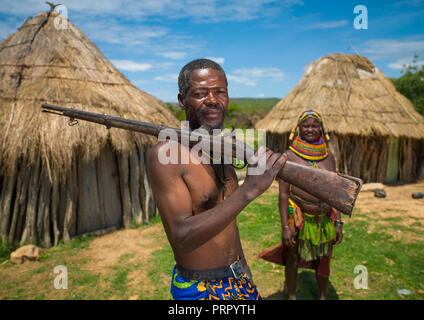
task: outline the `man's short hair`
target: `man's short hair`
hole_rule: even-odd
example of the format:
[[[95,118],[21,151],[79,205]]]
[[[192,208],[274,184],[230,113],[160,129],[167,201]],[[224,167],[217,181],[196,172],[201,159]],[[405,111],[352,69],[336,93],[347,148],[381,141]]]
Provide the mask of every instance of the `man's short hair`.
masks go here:
[[[222,72],[224,76],[227,87],[228,85],[227,79],[224,71],[221,66],[217,63],[211,60],[207,59],[196,59],[186,64],[181,70],[179,74],[178,81],[179,93],[185,96],[189,88],[190,76],[192,71],[198,69],[205,69],[209,68],[217,70]]]

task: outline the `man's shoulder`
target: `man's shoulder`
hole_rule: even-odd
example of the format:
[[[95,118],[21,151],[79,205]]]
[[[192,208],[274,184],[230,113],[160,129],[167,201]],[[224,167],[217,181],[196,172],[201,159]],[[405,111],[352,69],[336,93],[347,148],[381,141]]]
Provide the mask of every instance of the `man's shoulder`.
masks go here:
[[[166,141],[159,141],[159,142],[151,147],[148,151],[148,161],[153,162],[151,161],[155,162],[155,160],[158,160],[157,155],[159,154],[161,147],[165,145],[168,142]]]
[[[172,151],[180,151],[181,149],[181,145],[179,142],[172,140],[166,140],[164,141],[159,141],[158,143],[151,147],[148,153],[150,154],[148,155],[157,155],[161,152],[167,152],[172,149]]]
[[[175,141],[171,140],[167,140],[163,141],[159,141],[154,145],[150,148],[149,153],[158,153],[161,147],[167,145],[178,145],[179,143]]]
[[[171,140],[167,140],[165,141],[160,141],[149,149],[147,156],[148,165],[153,166],[151,165],[165,166],[171,164],[178,164],[178,155],[180,151],[180,145],[178,142]],[[171,159],[172,156],[176,159]]]

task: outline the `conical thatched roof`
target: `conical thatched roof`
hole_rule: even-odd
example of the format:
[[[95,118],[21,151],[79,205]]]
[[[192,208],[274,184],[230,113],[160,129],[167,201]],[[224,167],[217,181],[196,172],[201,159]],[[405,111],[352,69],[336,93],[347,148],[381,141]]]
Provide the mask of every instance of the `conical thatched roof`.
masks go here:
[[[366,58],[358,55],[333,54],[321,58],[306,67],[305,75],[292,91],[273,108],[266,117],[256,124],[256,128],[265,129],[269,132],[281,134],[289,132],[296,126],[298,117],[303,111],[312,109],[320,113],[323,117],[326,130],[337,134],[393,136],[420,139],[424,139],[424,118],[415,109],[411,102],[397,91],[390,80]]]
[[[76,27],[68,21],[66,28],[55,27],[55,19],[60,18],[56,12],[45,12],[32,19],[13,34],[4,39],[0,45],[0,142],[2,171],[11,172],[18,159],[24,157],[31,163],[41,156],[43,167],[64,172],[69,169],[72,157],[77,150],[83,154],[85,159],[94,159],[108,142],[118,153],[129,153],[136,145],[143,149],[155,141],[152,137],[117,129],[107,130],[102,126],[82,121],[77,126],[69,127],[65,118],[41,113],[41,104],[46,102],[56,105],[171,126],[178,126],[178,122],[163,102],[133,86],[103,55],[97,47]]]

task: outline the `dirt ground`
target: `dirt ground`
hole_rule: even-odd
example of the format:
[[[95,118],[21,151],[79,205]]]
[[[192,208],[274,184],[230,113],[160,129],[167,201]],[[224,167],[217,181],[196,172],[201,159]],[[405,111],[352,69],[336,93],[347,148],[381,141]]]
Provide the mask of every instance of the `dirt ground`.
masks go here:
[[[357,199],[355,207],[360,209],[361,214],[367,214],[374,215],[377,223],[381,225],[389,224],[389,221],[379,221],[378,218],[391,218],[396,219],[396,223],[405,227],[407,227],[417,222],[424,223],[424,199],[413,199],[411,195],[415,192],[424,192],[424,181],[422,181],[417,183],[398,186],[384,186],[384,190],[386,193],[386,198],[378,198],[374,196],[374,192],[370,191],[366,192],[361,192]],[[400,238],[400,231],[394,234],[394,238]],[[408,241],[408,238],[405,238],[405,234],[402,234],[402,240]],[[369,232],[373,232],[373,227],[371,224]],[[416,242],[417,238],[409,240]],[[424,231],[423,233],[423,241],[424,239]]]
[[[149,281],[146,269],[146,263],[154,252],[168,245],[165,233],[161,224],[154,224],[153,226],[136,229],[119,230],[96,238],[91,241],[88,248],[80,250],[73,256],[68,258],[77,261],[86,261],[84,269],[94,270],[103,275],[111,274],[124,256],[127,262],[134,263],[141,263],[143,267],[128,273],[129,287],[136,288],[142,285],[149,292],[155,291],[155,285]],[[418,183],[399,186],[383,186],[387,194],[386,198],[376,198],[373,191],[364,191],[359,194],[355,207],[359,209],[360,214],[356,218],[369,214],[375,216],[375,222],[380,217],[386,219],[380,223],[389,223],[386,218],[396,219],[396,223],[407,227],[414,223],[420,222],[424,232],[424,199],[413,199],[411,195],[415,192],[424,192],[424,181]],[[7,268],[0,271],[0,277],[14,278],[19,279],[24,274],[33,273],[42,266],[42,262],[32,262]],[[256,251],[243,244],[247,258],[253,261]],[[274,183],[270,189],[271,193],[278,194],[278,184]],[[129,299],[138,299],[134,289],[134,293]],[[35,275],[34,280],[38,277],[41,282],[42,273]],[[416,237],[410,241],[417,241]],[[345,216],[343,220],[349,220]]]
[[[146,261],[150,254],[159,248],[163,243],[152,240],[151,234],[163,234],[163,241],[166,241],[165,235],[161,225],[154,225],[153,227],[142,230],[120,230],[94,239],[90,244],[89,250],[83,250],[80,258],[86,257],[90,257],[89,267],[106,273],[109,265],[114,265],[123,254],[131,254],[131,260],[135,260]],[[376,198],[373,191],[361,192],[357,199],[355,207],[359,208],[362,214],[371,214],[385,218],[389,217],[402,218],[398,223],[407,226],[417,221],[417,219],[424,221],[424,199],[412,199],[412,192],[424,192],[424,180],[422,182],[400,186],[384,186],[387,195],[386,198]],[[274,183],[271,190],[276,193],[278,192],[278,184]],[[143,279],[139,273],[137,279]]]
[[[383,186],[386,193],[386,198],[375,198],[373,191],[361,192],[356,203],[356,207],[360,208],[362,213],[367,213],[379,211],[383,211],[385,217],[405,217],[404,212],[408,212],[407,216],[410,216],[418,218],[424,218],[424,199],[412,199],[412,193],[417,192],[424,192],[424,181],[421,182],[399,186]]]

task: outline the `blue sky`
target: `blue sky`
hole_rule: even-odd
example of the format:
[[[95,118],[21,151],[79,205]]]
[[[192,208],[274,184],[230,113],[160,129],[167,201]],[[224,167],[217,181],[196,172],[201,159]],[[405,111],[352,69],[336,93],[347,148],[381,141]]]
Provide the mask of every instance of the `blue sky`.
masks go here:
[[[227,73],[230,97],[284,97],[303,77],[305,66],[325,55],[335,53],[359,53],[369,58],[389,77],[400,77],[402,65],[411,61],[414,53],[419,54],[419,63],[424,62],[424,0],[367,1],[333,0],[320,1],[314,0],[137,0],[118,1],[106,0],[97,1],[77,0],[71,1],[59,0],[66,8],[68,18],[96,44],[104,54],[134,85],[167,102],[177,102],[177,77],[180,70],[187,62],[197,58],[208,57],[219,62]],[[0,1],[0,39],[16,31],[25,18],[47,10],[48,6],[42,0]],[[354,29],[354,20],[358,15],[353,12],[356,5],[365,5],[368,15],[368,29]]]

